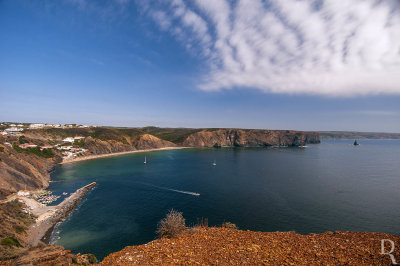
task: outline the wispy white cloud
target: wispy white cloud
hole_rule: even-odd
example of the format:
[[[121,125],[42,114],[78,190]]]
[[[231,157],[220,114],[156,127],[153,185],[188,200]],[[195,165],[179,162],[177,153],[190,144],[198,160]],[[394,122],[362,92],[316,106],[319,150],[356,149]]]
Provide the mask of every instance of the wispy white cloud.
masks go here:
[[[301,93],[334,96],[346,96],[380,94],[400,94],[400,3],[396,0],[356,0],[348,1],[326,0],[272,0],[268,1],[250,0],[227,1],[223,0],[197,0],[193,2],[184,2],[180,0],[174,0],[158,5],[146,5],[146,11],[159,25],[162,30],[170,32],[185,46],[199,51],[199,55],[204,57],[208,65],[208,72],[199,84],[199,88],[210,91],[225,89],[242,88],[258,89],[265,92],[294,94]]]
[[[356,111],[356,113],[364,115],[373,116],[396,116],[400,115],[400,113],[395,111],[385,110],[363,110],[359,111]]]

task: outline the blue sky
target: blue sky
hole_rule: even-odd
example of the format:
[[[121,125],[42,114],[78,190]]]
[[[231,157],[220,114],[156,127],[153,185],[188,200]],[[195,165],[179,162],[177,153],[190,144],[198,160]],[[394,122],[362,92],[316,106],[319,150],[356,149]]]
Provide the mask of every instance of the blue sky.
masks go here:
[[[396,1],[382,1],[378,5],[373,1],[352,1],[351,8],[334,3],[343,1],[207,1],[135,1],[131,0],[97,1],[75,0],[53,1],[2,0],[0,6],[0,121],[59,123],[75,123],[118,126],[219,127],[314,130],[342,130],[400,132],[400,38],[398,33],[400,12]]]

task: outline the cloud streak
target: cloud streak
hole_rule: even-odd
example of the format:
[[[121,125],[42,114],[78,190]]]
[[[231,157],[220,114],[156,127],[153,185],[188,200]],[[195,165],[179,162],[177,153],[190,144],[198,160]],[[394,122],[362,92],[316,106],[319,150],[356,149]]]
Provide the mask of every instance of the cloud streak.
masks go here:
[[[223,0],[199,0],[188,2],[174,0],[155,5],[147,5],[146,11],[162,29],[173,35],[186,47],[205,59],[207,66],[207,72],[198,84],[199,89],[210,91],[216,91],[224,89],[248,88],[270,93],[323,95],[328,96],[347,96],[385,94],[400,94],[400,3],[395,0],[356,0],[348,1],[326,0],[272,0],[268,1],[250,0],[227,1]]]

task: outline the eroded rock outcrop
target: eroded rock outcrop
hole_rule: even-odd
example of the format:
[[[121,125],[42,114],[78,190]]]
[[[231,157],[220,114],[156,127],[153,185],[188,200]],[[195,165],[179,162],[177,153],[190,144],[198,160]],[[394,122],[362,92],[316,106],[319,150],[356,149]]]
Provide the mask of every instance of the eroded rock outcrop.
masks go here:
[[[309,132],[277,130],[253,130],[231,129],[220,129],[212,131],[206,130],[195,133],[191,135],[184,141],[183,145],[190,147],[217,147],[226,146],[249,147],[272,146],[300,146],[309,143],[319,143],[319,135],[315,132]]]
[[[177,145],[169,141],[163,140],[152,135],[148,134],[144,134],[134,141],[134,146],[135,144],[136,149],[140,150],[147,149],[161,148],[168,147],[173,147],[177,146]]]
[[[33,190],[47,187],[49,183],[50,177],[49,173],[55,166],[59,162],[61,162],[61,156],[55,156],[52,158],[44,158],[33,154],[19,153],[12,148],[6,145],[0,145],[3,149],[0,153],[0,199],[10,194],[24,189]]]
[[[126,144],[115,140],[104,140],[98,139],[91,137],[86,137],[84,141],[84,148],[88,149],[88,151],[92,154],[98,155],[99,154],[105,154],[118,152],[131,151],[136,149],[131,145],[127,143]]]

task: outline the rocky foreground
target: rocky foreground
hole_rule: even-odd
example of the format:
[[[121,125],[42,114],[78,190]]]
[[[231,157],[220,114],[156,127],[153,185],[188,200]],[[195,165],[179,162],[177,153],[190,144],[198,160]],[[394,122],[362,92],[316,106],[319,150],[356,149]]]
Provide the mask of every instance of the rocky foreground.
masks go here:
[[[100,265],[152,265],[189,264],[256,265],[260,264],[285,265],[293,264],[302,265],[389,265],[393,263],[389,256],[381,254],[381,239],[389,239],[394,242],[396,249],[392,254],[400,263],[400,236],[381,233],[355,232],[328,232],[321,234],[314,234],[304,235],[288,232],[261,232],[243,231],[226,228],[210,228],[196,227],[185,232],[176,238],[169,239],[167,238],[159,239],[144,245],[127,247],[121,251],[111,254],[102,261]],[[389,252],[391,248],[390,244],[386,243],[386,251]]]

